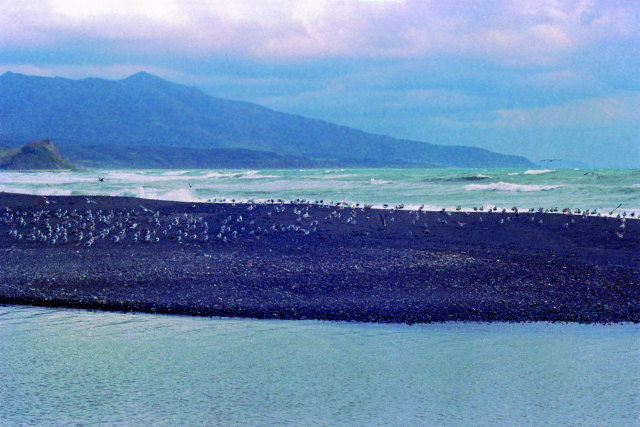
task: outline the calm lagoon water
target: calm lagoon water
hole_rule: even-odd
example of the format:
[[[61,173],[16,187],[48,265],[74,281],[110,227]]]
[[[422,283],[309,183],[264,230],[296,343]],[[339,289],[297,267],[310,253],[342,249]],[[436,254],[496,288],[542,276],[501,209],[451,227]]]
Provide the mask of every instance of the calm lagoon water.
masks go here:
[[[640,419],[640,325],[626,324],[616,325],[461,323],[418,325],[391,325],[334,322],[231,319],[113,313],[0,305],[0,424],[197,425],[638,425]]]

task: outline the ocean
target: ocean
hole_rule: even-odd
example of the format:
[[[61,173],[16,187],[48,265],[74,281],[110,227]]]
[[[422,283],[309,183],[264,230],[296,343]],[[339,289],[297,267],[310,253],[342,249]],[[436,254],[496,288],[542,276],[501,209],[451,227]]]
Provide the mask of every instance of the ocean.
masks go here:
[[[615,213],[623,212],[640,214],[640,170],[636,169],[564,169],[560,170],[548,169],[513,170],[507,169],[314,169],[306,170],[278,169],[274,170],[95,170],[80,172],[0,172],[0,191],[45,195],[97,195],[130,196],[153,199],[202,202],[233,199],[237,201],[278,199],[289,200],[297,199],[335,201],[394,206],[402,204],[407,208],[425,207],[432,210],[459,208],[465,210],[493,207],[509,209],[516,205],[520,210],[533,208],[598,210],[604,214],[618,208]],[[98,177],[104,178],[104,182],[98,181]]]

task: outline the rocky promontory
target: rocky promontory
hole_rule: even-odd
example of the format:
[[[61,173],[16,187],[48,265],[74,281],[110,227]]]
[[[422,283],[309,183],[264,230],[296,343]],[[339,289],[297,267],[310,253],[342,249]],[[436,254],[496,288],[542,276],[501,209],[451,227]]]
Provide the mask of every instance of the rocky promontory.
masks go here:
[[[64,158],[59,149],[49,140],[43,140],[31,142],[20,148],[12,149],[6,151],[0,155],[0,169],[11,170],[76,170],[75,166]]]

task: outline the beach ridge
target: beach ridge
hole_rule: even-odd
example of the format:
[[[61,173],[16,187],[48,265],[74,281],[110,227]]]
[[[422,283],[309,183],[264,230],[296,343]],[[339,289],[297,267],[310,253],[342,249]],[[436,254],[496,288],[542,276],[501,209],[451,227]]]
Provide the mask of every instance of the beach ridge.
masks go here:
[[[0,193],[0,303],[208,316],[416,323],[450,321],[556,321],[589,323],[640,322],[639,223],[637,219],[539,213],[432,212],[369,208],[302,201],[276,203],[187,203],[104,196],[40,196]]]

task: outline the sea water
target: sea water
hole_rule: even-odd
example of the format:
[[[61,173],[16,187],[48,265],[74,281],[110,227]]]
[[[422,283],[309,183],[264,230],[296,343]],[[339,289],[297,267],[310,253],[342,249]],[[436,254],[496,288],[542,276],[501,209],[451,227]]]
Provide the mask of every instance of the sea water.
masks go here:
[[[610,212],[620,206],[614,213],[626,212],[640,214],[640,170],[634,169],[610,170],[572,169],[310,169],[278,169],[274,170],[94,170],[78,172],[0,172],[0,191],[45,195],[97,195],[130,196],[154,199],[186,201],[240,200],[297,199],[354,202],[394,206],[402,204],[409,208],[416,208],[422,205],[427,209],[457,208],[468,210],[492,206],[509,209],[516,205],[520,210],[532,208],[563,208],[597,210],[603,213]]]
[[[533,425],[637,425],[640,419],[640,326],[631,324],[607,325],[555,324],[455,323],[416,325],[393,325],[337,322],[230,319],[82,311],[78,310],[0,306],[0,425],[8,425],[326,425]]]

